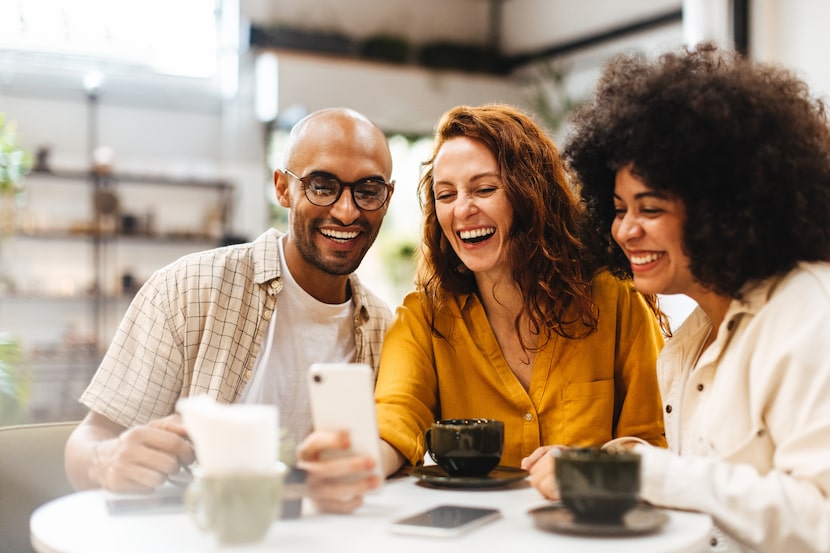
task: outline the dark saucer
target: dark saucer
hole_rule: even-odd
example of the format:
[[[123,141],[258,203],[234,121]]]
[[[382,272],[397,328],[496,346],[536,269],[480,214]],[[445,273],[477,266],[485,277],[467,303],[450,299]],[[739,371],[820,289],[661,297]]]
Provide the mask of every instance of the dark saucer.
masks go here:
[[[411,474],[425,482],[437,486],[451,488],[489,488],[505,486],[525,479],[530,474],[522,469],[503,466],[498,466],[485,476],[451,476],[443,469],[436,465],[415,467]]]
[[[617,536],[640,535],[655,531],[669,520],[669,516],[664,512],[642,503],[625,514],[621,520],[604,522],[577,519],[571,511],[560,502],[530,510],[529,514],[533,517],[536,527],[543,530],[560,533],[599,536]]]

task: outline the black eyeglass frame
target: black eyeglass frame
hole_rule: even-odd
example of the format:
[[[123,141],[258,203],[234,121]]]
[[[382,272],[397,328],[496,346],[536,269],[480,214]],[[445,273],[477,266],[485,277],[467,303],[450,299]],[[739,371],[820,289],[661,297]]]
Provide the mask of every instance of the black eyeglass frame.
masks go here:
[[[283,172],[300,181],[306,197],[313,205],[320,207],[326,207],[336,204],[339,200],[345,187],[349,188],[354,203],[360,210],[370,212],[379,210],[386,204],[394,187],[394,181],[388,182],[378,179],[367,178],[352,182],[345,182],[334,176],[328,173],[313,172],[308,175],[301,177],[286,168]],[[355,196],[355,186],[365,183],[370,183],[376,185],[383,186],[385,193],[383,200],[377,207],[371,208],[364,208]],[[324,204],[318,203],[321,198],[309,194],[309,187],[307,183],[314,177],[322,177],[338,183],[338,191],[331,201]]]

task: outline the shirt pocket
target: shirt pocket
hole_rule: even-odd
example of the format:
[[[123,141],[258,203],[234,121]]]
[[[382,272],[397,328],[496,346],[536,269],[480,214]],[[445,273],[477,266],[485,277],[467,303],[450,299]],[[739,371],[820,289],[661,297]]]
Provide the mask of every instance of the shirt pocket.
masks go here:
[[[613,438],[614,416],[614,379],[608,379],[588,382],[572,382],[567,384],[563,396],[563,425],[562,440],[564,445],[581,446],[598,446]]]
[[[775,452],[775,445],[766,428],[760,426],[748,431],[738,440],[728,439],[727,437],[718,435],[716,431],[712,433],[712,438],[709,444],[710,454],[730,463],[741,464],[749,464],[755,467],[761,475],[765,475],[774,468],[773,459]]]

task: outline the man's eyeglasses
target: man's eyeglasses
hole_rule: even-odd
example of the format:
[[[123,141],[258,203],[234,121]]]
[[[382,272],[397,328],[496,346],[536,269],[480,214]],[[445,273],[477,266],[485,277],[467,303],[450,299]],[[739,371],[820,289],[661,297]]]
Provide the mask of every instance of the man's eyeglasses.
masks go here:
[[[304,177],[300,177],[286,168],[285,173],[300,181],[304,190],[306,198],[314,205],[323,207],[335,204],[339,199],[345,186],[350,187],[353,201],[363,211],[374,211],[379,209],[385,204],[394,185],[394,181],[389,183],[377,178],[369,178],[353,182],[343,182],[331,175],[324,173],[312,173]]]

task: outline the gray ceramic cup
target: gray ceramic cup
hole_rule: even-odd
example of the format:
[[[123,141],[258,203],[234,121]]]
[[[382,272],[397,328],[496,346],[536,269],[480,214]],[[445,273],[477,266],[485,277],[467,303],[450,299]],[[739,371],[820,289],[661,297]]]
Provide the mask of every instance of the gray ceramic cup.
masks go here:
[[[447,419],[435,421],[425,432],[425,440],[427,451],[432,459],[451,476],[476,477],[485,476],[497,466],[501,458],[504,440],[504,426],[502,421],[478,418],[476,419]]]
[[[620,520],[624,514],[636,506],[639,500],[641,459],[639,454],[624,450],[604,450],[597,448],[557,448],[553,451],[557,487],[562,501],[577,519],[601,522],[611,522]]]
[[[197,475],[187,489],[185,499],[187,509],[198,526],[214,535],[221,544],[238,544],[255,543],[261,541],[267,533],[271,525],[281,515],[283,483],[287,467],[279,462],[272,472],[219,475]]]

